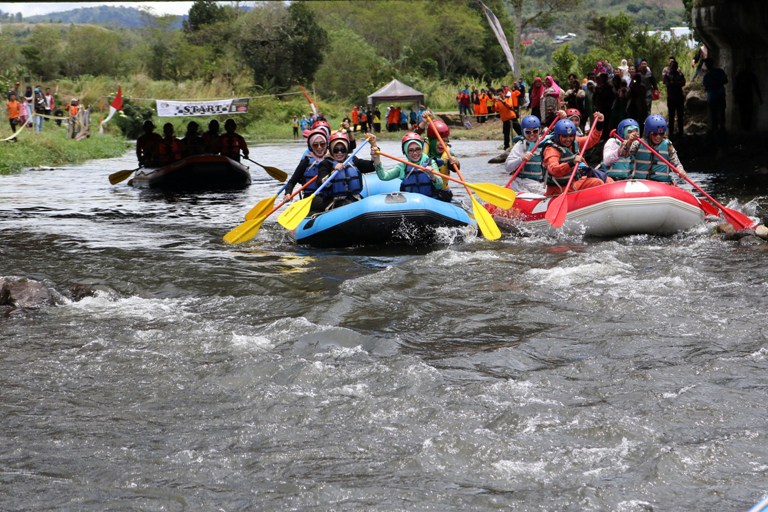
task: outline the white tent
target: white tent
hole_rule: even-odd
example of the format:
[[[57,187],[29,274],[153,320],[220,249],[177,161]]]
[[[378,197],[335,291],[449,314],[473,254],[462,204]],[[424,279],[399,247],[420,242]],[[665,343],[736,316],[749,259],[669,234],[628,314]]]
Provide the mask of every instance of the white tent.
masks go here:
[[[424,95],[420,92],[396,79],[394,79],[386,85],[375,92],[368,96],[368,104],[374,106],[379,103],[394,102],[413,102],[417,108],[419,104],[424,104]]]

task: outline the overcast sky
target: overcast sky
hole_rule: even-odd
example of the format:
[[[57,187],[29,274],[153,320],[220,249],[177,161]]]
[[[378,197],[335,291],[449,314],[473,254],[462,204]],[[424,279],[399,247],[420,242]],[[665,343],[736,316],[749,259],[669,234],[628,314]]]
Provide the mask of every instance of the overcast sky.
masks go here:
[[[187,14],[193,3],[184,1],[176,2],[171,1],[167,2],[153,2],[52,2],[48,3],[44,2],[0,2],[0,10],[8,13],[15,14],[20,11],[23,17],[45,14],[70,10],[85,7],[93,7],[101,5],[121,6],[138,8],[145,7],[150,7],[154,15],[173,14],[180,15]]]

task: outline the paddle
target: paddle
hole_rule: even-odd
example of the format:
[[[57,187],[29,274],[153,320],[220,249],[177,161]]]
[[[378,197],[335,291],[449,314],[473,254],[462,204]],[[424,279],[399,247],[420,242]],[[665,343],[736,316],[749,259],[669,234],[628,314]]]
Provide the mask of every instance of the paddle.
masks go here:
[[[245,242],[253,238],[260,228],[265,219],[280,208],[316,180],[318,176],[314,176],[298,189],[288,196],[280,203],[266,212],[273,204],[280,192],[284,191],[285,186],[281,188],[276,195],[261,201],[249,211],[246,217],[260,205],[265,206],[260,214],[252,217],[234,228],[223,237],[225,242],[233,244]]]
[[[251,159],[244,155],[242,157],[251,162],[261,167],[272,177],[277,180],[281,182],[285,182],[288,178],[288,174],[280,169],[270,166],[265,166]]]
[[[301,222],[308,214],[310,210],[312,201],[317,194],[327,185],[331,183],[333,179],[341,169],[337,169],[331,173],[315,191],[309,196],[293,204],[284,211],[278,218],[278,222],[285,228],[289,230],[296,229]],[[370,141],[367,137],[354,151],[353,153],[348,156],[342,164],[342,166],[348,165],[360,150]]]
[[[480,231],[487,240],[495,240],[501,238],[501,233],[491,214],[484,208],[479,203],[474,197],[471,190],[464,179],[457,165],[454,162],[453,167],[455,172],[463,182],[465,189],[471,200],[472,204],[472,210],[474,217],[477,222]],[[430,115],[425,115],[427,120],[442,146],[447,150],[448,146],[445,144]]]
[[[514,202],[516,195],[514,191],[496,184],[488,183],[473,184],[436,172],[431,167],[425,167],[385,153],[377,151],[378,154],[396,161],[439,176],[444,179],[459,183],[467,186],[477,193],[480,198],[487,202],[504,209],[510,208]]]
[[[534,153],[539,145],[547,136],[551,131],[556,123],[560,120],[559,116],[555,116],[555,118],[549,126],[550,127],[545,128],[541,136],[530,151],[532,153]],[[509,188],[513,182],[517,177],[524,167],[527,162],[526,160],[523,160],[504,187]]]
[[[545,213],[545,218],[554,228],[560,228],[564,224],[568,210],[568,202],[567,197],[572,183],[576,175],[579,163],[575,162],[573,171],[572,171],[568,182],[563,192],[557,197],[550,202],[546,212]],[[582,158],[587,146],[586,141],[579,153]]]
[[[266,198],[260,201],[245,214],[245,220],[251,220],[258,217],[262,215],[270,209],[274,204],[278,196],[284,191],[288,184],[286,183],[279,189],[277,193],[269,198]]]
[[[131,170],[123,170],[110,174],[108,178],[111,185],[113,185],[121,182],[128,178],[132,174],[142,168],[142,166],[140,166],[135,169]]]
[[[750,229],[756,227],[757,223],[744,214],[735,210],[724,207],[705,191],[655,150],[642,138],[636,139],[647,148],[666,165],[703,195],[722,212],[726,220],[737,230]],[[625,142],[614,130],[611,135],[615,135],[618,140]],[[702,205],[702,209],[707,213],[709,213],[707,208]]]

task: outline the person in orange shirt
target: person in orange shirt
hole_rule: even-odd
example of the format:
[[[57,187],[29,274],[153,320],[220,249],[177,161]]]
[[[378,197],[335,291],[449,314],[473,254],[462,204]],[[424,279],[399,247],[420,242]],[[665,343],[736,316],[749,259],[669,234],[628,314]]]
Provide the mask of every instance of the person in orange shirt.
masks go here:
[[[16,134],[17,127],[20,123],[20,113],[21,105],[18,101],[15,94],[13,92],[9,94],[9,100],[6,104],[8,118],[12,134]],[[15,136],[12,140],[16,141]]]
[[[79,125],[78,114],[80,110],[80,107],[78,98],[73,98],[68,108],[69,126],[68,130],[69,130],[71,134],[71,138],[75,138],[80,130]]]
[[[519,124],[514,108],[515,108],[513,96],[510,91],[497,91],[494,102],[494,110],[499,113],[501,119],[503,124],[504,150],[507,151],[510,147],[510,133],[513,126],[518,134],[522,134],[522,129]],[[520,91],[516,91],[518,97]]]
[[[551,196],[563,193],[573,171],[575,165],[582,167],[576,174],[583,170],[583,176],[572,182],[572,188],[567,192],[589,188],[614,181],[610,178],[604,178],[599,171],[590,168],[584,164],[584,159],[579,150],[585,145],[587,150],[599,142],[602,134],[604,117],[602,113],[594,112],[595,125],[586,136],[577,137],[577,126],[569,119],[560,119],[555,125],[553,137],[547,142],[543,152],[543,165],[546,176],[547,189],[544,195]]]
[[[483,123],[487,121],[488,108],[487,99],[487,93],[485,89],[481,89],[478,96],[477,112],[478,118],[478,123]]]
[[[358,131],[360,122],[359,108],[355,105],[351,112],[352,131],[354,132]]]

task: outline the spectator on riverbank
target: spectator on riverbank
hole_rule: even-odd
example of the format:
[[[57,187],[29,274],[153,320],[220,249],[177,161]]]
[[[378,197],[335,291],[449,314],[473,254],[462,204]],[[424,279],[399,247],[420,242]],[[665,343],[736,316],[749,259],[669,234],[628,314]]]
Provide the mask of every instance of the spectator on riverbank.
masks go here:
[[[743,64],[741,70],[734,76],[733,95],[739,114],[741,129],[748,131],[753,129],[755,110],[754,98],[757,97],[759,106],[763,104],[763,100],[758,78],[746,64]]]
[[[686,83],[685,77],[679,69],[679,63],[673,58],[671,58],[667,72],[663,74],[663,81],[667,89],[667,97],[668,119],[669,132],[668,136],[670,139],[675,138],[675,121],[677,121],[677,136],[684,136],[684,111],[685,95],[683,88]]]
[[[20,124],[20,112],[23,107],[18,101],[15,92],[11,91],[9,94],[9,99],[6,105],[7,114],[12,134],[15,134]],[[16,141],[15,136],[12,140]]]

